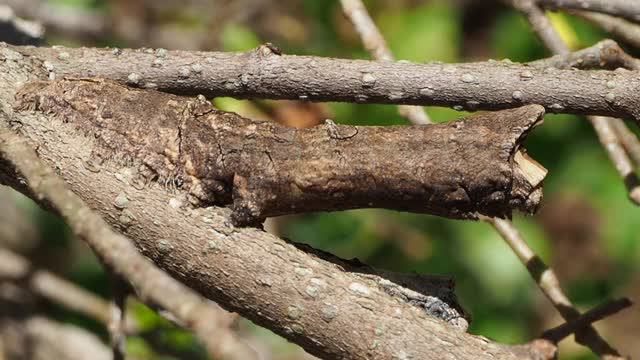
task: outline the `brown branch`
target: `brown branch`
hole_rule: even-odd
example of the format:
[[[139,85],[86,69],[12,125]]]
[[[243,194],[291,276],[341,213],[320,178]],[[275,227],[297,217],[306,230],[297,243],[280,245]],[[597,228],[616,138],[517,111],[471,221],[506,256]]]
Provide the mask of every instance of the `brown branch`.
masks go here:
[[[461,359],[479,359],[500,357],[506,359],[548,358],[549,354],[533,344],[516,347],[505,346],[463,333],[449,324],[465,329],[466,322],[455,303],[451,281],[445,278],[425,275],[405,275],[376,271],[359,263],[344,261],[302,246],[296,246],[253,228],[238,229],[230,225],[229,210],[215,207],[191,209],[184,200],[185,192],[179,189],[171,190],[153,183],[142,188],[133,176],[134,169],[107,161],[102,164],[90,163],[89,159],[94,139],[81,136],[74,126],[47,114],[22,112],[13,114],[13,125],[34,144],[38,144],[38,154],[50,165],[54,165],[67,184],[109,222],[128,235],[147,256],[172,275],[228,309],[234,311],[301,345],[308,351],[321,357],[354,359],[367,357],[388,358],[403,356],[417,358],[451,356]],[[0,102],[10,109],[13,104],[17,83],[25,83],[36,79],[38,65],[25,59],[0,62]],[[0,161],[0,180],[25,192],[19,177],[5,162]],[[432,316],[448,320],[448,324]]]
[[[541,69],[525,65],[502,62],[455,64],[432,63],[428,64],[392,63],[299,56],[276,55],[266,46],[244,53],[232,53],[103,49],[35,48],[6,46],[10,54],[17,53],[29,62],[42,64],[34,69],[41,78],[52,78],[66,76],[101,76],[127,84],[181,94],[213,96],[231,96],[243,98],[301,99],[319,101],[339,101],[448,106],[458,109],[477,110],[494,110],[518,107],[524,104],[541,104],[550,112],[640,118],[640,96],[636,90],[640,82],[634,72],[584,71]],[[613,89],[606,84],[616,84]]]
[[[212,353],[226,358],[248,359],[252,353],[243,349],[229,331],[214,329],[223,322],[218,311],[208,306],[198,295],[157,268],[146,258],[139,254],[134,246],[125,237],[114,233],[102,219],[85,205],[82,200],[67,189],[61,179],[41,162],[25,140],[11,132],[7,125],[8,117],[4,114],[5,122],[0,125],[0,151],[6,160],[13,164],[26,179],[30,187],[39,199],[44,199],[59,212],[73,230],[75,234],[86,241],[105,263],[112,267],[117,274],[127,279],[143,301],[154,303],[159,305],[187,324],[201,337]]]
[[[161,183],[178,183],[192,195],[192,203],[225,205],[232,203],[234,223],[238,225],[260,224],[267,217],[310,211],[330,211],[371,207],[426,213],[453,218],[474,219],[477,213],[501,217],[509,216],[514,208],[531,214],[536,210],[542,195],[541,183],[547,171],[518,150],[527,134],[542,118],[545,109],[534,105],[461,119],[444,124],[427,126],[365,127],[336,125],[331,122],[309,129],[294,129],[267,122],[255,121],[213,109],[209,103],[200,99],[193,100],[163,93],[134,89],[107,80],[62,80],[29,84],[17,94],[18,110],[33,109],[60,117],[98,139],[94,155],[102,161],[113,159],[133,159],[134,163],[144,164],[144,182],[154,179]],[[136,119],[148,118],[142,127]],[[149,127],[159,132],[148,132]]]
[[[559,326],[544,332],[541,337],[556,343],[574,333],[581,331],[585,328],[598,321],[615,314],[622,310],[632,306],[632,302],[627,298],[624,298],[604,303],[596,307],[581,315],[574,320],[565,323]]]
[[[568,13],[582,18],[602,28],[622,40],[637,48],[640,48],[640,25],[633,23],[627,21],[613,16],[585,11],[579,11],[571,11]]]
[[[358,33],[365,47],[375,60],[389,62],[395,61],[395,57],[388,46],[386,41],[373,21],[361,0],[341,0],[341,4],[343,11]],[[399,113],[408,119],[411,123],[419,125],[432,123],[426,112],[421,107],[402,105],[398,107]]]
[[[537,4],[543,7],[554,10],[577,10],[592,11],[620,17],[636,23],[640,23],[640,2],[632,0],[536,0]]]

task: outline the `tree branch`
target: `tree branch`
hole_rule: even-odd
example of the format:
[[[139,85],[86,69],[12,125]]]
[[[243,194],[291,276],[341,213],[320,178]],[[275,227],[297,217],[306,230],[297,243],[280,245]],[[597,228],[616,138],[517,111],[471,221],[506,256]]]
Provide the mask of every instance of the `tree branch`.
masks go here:
[[[634,72],[556,70],[552,68],[540,69],[526,65],[501,62],[458,64],[434,64],[388,63],[303,56],[276,55],[266,45],[245,53],[192,52],[155,50],[88,49],[15,47],[6,45],[6,49],[32,63],[39,76],[53,78],[67,76],[101,76],[124,83],[173,93],[212,96],[231,96],[241,98],[301,99],[319,101],[339,101],[448,106],[458,109],[477,110],[494,110],[518,107],[524,104],[541,104],[550,112],[598,115],[640,119],[640,81]]]
[[[623,18],[633,22],[640,23],[640,2],[632,0],[535,0],[539,5],[546,8],[554,10],[561,10],[565,9],[572,10],[578,10],[593,11]]]
[[[126,159],[128,163],[140,164],[143,180],[183,186],[193,198],[192,203],[225,205],[233,202],[232,219],[236,225],[260,224],[268,217],[308,211],[330,211],[368,207],[385,208],[432,214],[454,218],[477,219],[477,213],[501,217],[510,216],[513,207],[532,214],[536,209],[542,196],[541,183],[547,171],[519,150],[526,135],[541,120],[544,110],[539,106],[527,106],[430,126],[362,127],[336,125],[331,122],[311,129],[292,129],[268,122],[253,121],[234,114],[214,110],[207,101],[187,99],[168,94],[128,88],[111,81],[99,80],[62,80],[51,83],[44,82],[28,84],[17,95],[19,110],[33,109],[59,117],[98,139],[93,155],[99,161]],[[158,130],[150,134],[148,127]]]
[[[580,313],[574,306],[561,288],[559,281],[554,271],[543,262],[528,245],[511,222],[505,220],[492,218],[487,218],[486,221],[492,224],[518,257],[526,266],[529,273],[543,293],[557,310],[564,319],[568,321],[574,320],[580,317]],[[588,326],[575,333],[576,341],[579,343],[590,348],[595,354],[610,356],[616,358],[620,357],[619,353],[604,340],[600,336],[593,327]]]
[[[40,316],[28,316],[20,318],[11,316],[1,316],[0,321],[0,355],[5,359],[17,359],[48,360],[52,359],[65,360],[90,359],[95,360],[107,360],[111,359],[108,348],[103,344],[97,336],[85,330],[69,324],[61,324]]]
[[[28,261],[21,256],[8,250],[0,248],[0,279],[21,282],[24,287],[36,294],[82,314],[92,318],[106,325],[109,320],[109,306],[107,302],[93,294],[45,270],[37,269],[32,268]]]
[[[569,11],[569,14],[580,17],[602,28],[622,40],[637,48],[640,48],[640,25],[609,15],[585,11],[573,10],[575,11]]]
[[[613,315],[631,306],[632,302],[627,298],[623,298],[607,302],[596,307],[581,315],[574,320],[565,323],[557,327],[548,330],[543,333],[542,338],[548,339],[553,342],[557,343],[566,337],[573,333],[576,333],[596,322],[605,318]]]
[[[545,15],[544,11],[538,5],[535,0],[512,0],[511,2],[514,8],[519,11],[524,15],[531,26],[540,39],[549,50],[556,55],[567,56],[570,52],[559,36],[555,31],[549,19]]]
[[[624,146],[626,151],[636,164],[636,165],[640,165],[640,143],[637,136],[632,132],[626,126],[623,122],[616,118],[617,121],[613,121],[612,124],[615,130],[618,134],[620,140]]]
[[[603,69],[614,70],[618,68],[623,68],[631,70],[640,70],[640,61],[628,54],[614,41],[609,39],[605,39],[589,47],[573,52],[552,56],[550,58],[534,61],[527,64],[541,68],[550,67],[561,69],[569,69],[573,68],[582,69]]]
[[[181,189],[172,190],[152,182],[142,189],[132,176],[136,170],[107,161],[100,165],[88,163],[94,139],[82,136],[74,126],[46,113],[13,113],[13,125],[34,144],[38,144],[38,155],[50,165],[54,166],[68,185],[109,222],[128,235],[145,254],[173,276],[221,304],[303,346],[306,350],[319,356],[350,358],[376,357],[383,358],[404,357],[425,358],[449,355],[461,359],[476,359],[500,357],[510,359],[548,358],[551,347],[536,344],[514,347],[506,346],[468,335],[429,315],[433,314],[465,329],[466,323],[453,299],[451,280],[423,275],[403,275],[377,271],[357,263],[340,260],[314,250],[286,242],[254,228],[237,229],[230,225],[229,210],[215,207],[195,209],[183,205],[185,193]],[[7,111],[11,111],[18,84],[37,79],[38,71],[28,58],[16,59],[15,53],[5,48],[4,55],[13,58],[0,63],[0,103]],[[19,176],[0,160],[0,180],[24,191]]]
[[[0,152],[6,161],[10,162],[25,178],[37,199],[45,199],[65,219],[76,235],[85,240],[102,260],[106,264],[113,268],[114,272],[126,279],[143,301],[157,304],[170,312],[184,323],[189,325],[201,338],[212,353],[225,358],[251,359],[251,352],[245,350],[229,332],[215,331],[217,326],[222,325],[224,321],[217,310],[208,306],[201,297],[157,268],[146,258],[139,254],[134,246],[124,237],[113,232],[99,215],[94,213],[74,194],[67,190],[62,180],[40,161],[24,139],[13,133],[8,127],[9,117],[2,111],[3,121],[0,125]],[[166,294],[173,294],[169,298]]]

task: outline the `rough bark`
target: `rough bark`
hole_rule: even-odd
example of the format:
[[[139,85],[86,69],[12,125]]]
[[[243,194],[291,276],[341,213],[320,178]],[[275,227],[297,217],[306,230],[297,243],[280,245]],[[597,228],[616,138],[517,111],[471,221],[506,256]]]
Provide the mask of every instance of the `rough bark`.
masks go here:
[[[374,207],[433,214],[453,218],[476,219],[478,213],[489,216],[509,217],[513,207],[533,214],[542,198],[542,180],[547,171],[518,152],[523,138],[542,117],[544,108],[534,105],[471,117],[429,126],[364,127],[335,125],[331,122],[311,129],[293,129],[269,122],[260,122],[213,109],[207,101],[201,98],[194,101],[169,94],[128,88],[111,81],[86,79],[31,83],[17,94],[18,110],[33,109],[50,114],[73,124],[86,135],[91,134],[97,139],[93,162],[116,161],[138,167],[143,182],[154,180],[164,184],[186,187],[197,203],[224,205],[233,202],[232,219],[236,225],[260,224],[267,217],[302,212]],[[529,169],[538,172],[530,177]]]
[[[142,189],[136,185],[131,176],[135,169],[107,162],[97,167],[88,164],[96,139],[83,136],[74,125],[44,113],[13,113],[14,98],[18,87],[39,77],[38,64],[5,47],[0,64],[0,104],[13,118],[13,126],[37,147],[40,158],[55,169],[71,189],[115,227],[135,241],[139,249],[167,272],[221,305],[246,317],[301,345],[310,353],[329,358],[428,358],[451,357],[462,359],[502,358],[507,359],[530,359],[545,355],[539,346],[510,347],[466,334],[431,315],[436,315],[463,328],[466,322],[452,299],[451,281],[431,276],[391,274],[321,254],[313,250],[299,247],[254,228],[234,228],[229,221],[230,210],[216,207],[193,209],[182,205],[185,192],[152,183]],[[20,175],[15,173],[6,162],[0,161],[0,180],[24,191]]]
[[[277,55],[267,46],[243,53],[195,52],[156,50],[88,49],[15,47],[6,45],[5,49],[24,57],[28,61],[38,64],[34,69],[40,77],[53,79],[66,76],[92,77],[101,76],[126,84],[180,94],[215,96],[231,96],[240,98],[300,99],[318,101],[343,101],[365,103],[383,103],[446,106],[461,110],[495,110],[519,107],[525,104],[541,104],[550,112],[610,116],[640,120],[640,81],[635,71],[578,71],[549,68],[542,69],[506,61],[496,61],[462,64],[448,64],[436,63],[418,64],[402,62],[389,63],[304,56]]]

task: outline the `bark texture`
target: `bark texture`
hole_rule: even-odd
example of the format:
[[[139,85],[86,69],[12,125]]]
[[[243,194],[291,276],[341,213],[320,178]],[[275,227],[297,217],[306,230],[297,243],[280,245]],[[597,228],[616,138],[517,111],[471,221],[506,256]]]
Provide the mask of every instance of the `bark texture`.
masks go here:
[[[28,82],[40,79],[39,62],[6,48],[0,54],[0,106],[13,117],[10,125],[33,143],[41,159],[57,171],[71,189],[113,226],[133,240],[141,251],[168,273],[222,306],[264,326],[300,345],[312,354],[327,358],[362,359],[436,358],[479,359],[538,359],[547,354],[536,344],[515,347],[498,344],[484,338],[468,335],[450,325],[455,324],[464,330],[466,321],[453,300],[451,281],[433,276],[392,274],[334,258],[280,239],[254,228],[237,228],[230,225],[228,209],[214,207],[194,209],[184,205],[185,192],[180,189],[172,190],[153,182],[141,189],[135,180],[135,169],[106,162],[100,165],[90,164],[91,153],[97,139],[81,135],[74,124],[63,122],[50,114],[13,111],[16,89]],[[25,192],[20,175],[0,159],[0,181]],[[449,321],[437,320],[431,313]]]
[[[101,76],[125,84],[179,94],[249,98],[294,99],[317,101],[345,101],[350,102],[447,106],[459,110],[495,110],[519,107],[525,104],[541,104],[548,112],[611,116],[640,121],[640,83],[636,72],[623,70],[613,71],[584,71],[562,70],[551,67],[542,69],[506,61],[492,61],[462,64],[386,62],[339,59],[305,56],[278,55],[267,46],[241,53],[168,51],[163,49],[88,49],[15,47],[7,45],[4,51],[10,51],[40,65],[34,68],[39,77],[54,79],[66,76],[87,77]]]
[[[153,180],[172,186],[186,187],[196,203],[224,205],[232,203],[234,224],[239,225],[260,224],[266,217],[310,211],[326,211],[374,207],[433,214],[452,218],[475,219],[478,213],[489,216],[509,217],[514,207],[533,214],[542,198],[542,176],[531,179],[521,166],[522,154],[516,155],[523,139],[544,114],[544,107],[534,105],[471,117],[429,126],[358,127],[337,125],[329,121],[324,125],[309,129],[288,128],[271,122],[260,122],[213,109],[204,98],[193,100],[163,93],[134,89],[106,80],[67,79],[59,81],[31,83],[18,93],[18,109],[42,111],[74,124],[86,135],[92,134],[97,140],[92,163],[114,160],[138,167],[144,183]]]

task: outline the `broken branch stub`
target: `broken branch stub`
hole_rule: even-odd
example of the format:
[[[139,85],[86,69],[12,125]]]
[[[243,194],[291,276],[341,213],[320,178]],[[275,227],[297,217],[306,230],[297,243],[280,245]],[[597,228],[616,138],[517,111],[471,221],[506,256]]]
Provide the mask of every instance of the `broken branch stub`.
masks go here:
[[[19,109],[51,113],[76,126],[82,132],[95,138],[93,161],[116,161],[138,166],[140,175],[145,181],[154,180],[164,184],[187,187],[192,201],[198,204],[232,204],[234,222],[239,225],[259,224],[265,217],[312,211],[329,211],[373,207],[432,214],[456,219],[474,219],[480,214],[496,217],[509,217],[514,208],[532,214],[539,205],[542,194],[542,181],[547,171],[523,152],[521,144],[528,132],[543,118],[544,107],[533,105],[472,116],[445,123],[425,126],[353,126],[337,125],[330,121],[310,129],[293,129],[269,122],[256,121],[215,109],[202,97],[191,99],[149,90],[133,89],[104,79],[64,79],[52,82],[39,82],[26,85],[17,95]]]

